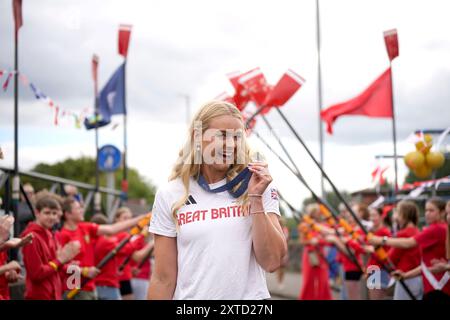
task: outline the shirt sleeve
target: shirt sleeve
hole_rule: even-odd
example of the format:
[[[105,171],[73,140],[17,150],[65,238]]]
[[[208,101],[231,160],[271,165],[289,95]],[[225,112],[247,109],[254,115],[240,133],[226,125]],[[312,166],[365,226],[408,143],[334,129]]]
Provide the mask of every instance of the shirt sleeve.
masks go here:
[[[429,227],[422,229],[422,232],[418,233],[414,238],[419,245],[419,246],[423,248],[427,248],[436,244],[439,240],[440,239],[434,235],[438,234],[430,227]]]
[[[263,206],[266,213],[272,212],[280,216],[279,202],[279,198],[277,188],[271,183],[266,189],[263,194],[262,198],[263,202]]]
[[[88,231],[90,237],[94,239],[98,237],[98,233],[99,225],[95,223],[87,223],[87,227]]]
[[[169,203],[168,198],[163,190],[159,190],[156,194],[154,203],[152,211],[152,216],[149,228],[149,232],[159,235],[170,237],[177,237],[177,232],[176,225],[174,219],[172,215],[171,205]]]

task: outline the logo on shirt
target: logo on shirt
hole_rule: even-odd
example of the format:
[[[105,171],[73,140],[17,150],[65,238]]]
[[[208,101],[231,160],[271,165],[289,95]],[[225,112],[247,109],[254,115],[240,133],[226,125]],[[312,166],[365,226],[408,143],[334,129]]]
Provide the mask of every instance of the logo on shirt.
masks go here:
[[[271,198],[274,200],[279,200],[277,189],[273,188],[270,189]]]
[[[197,204],[197,203],[193,197],[191,196],[193,195],[189,195],[189,196],[185,204],[185,205],[196,204]]]

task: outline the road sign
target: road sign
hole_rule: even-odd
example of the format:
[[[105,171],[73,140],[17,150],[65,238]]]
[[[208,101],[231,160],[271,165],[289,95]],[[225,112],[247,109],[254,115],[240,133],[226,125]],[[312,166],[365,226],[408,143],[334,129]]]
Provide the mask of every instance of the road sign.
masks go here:
[[[99,170],[105,172],[111,172],[115,171],[120,168],[121,162],[121,154],[120,150],[116,147],[112,145],[103,145],[99,150],[98,158],[99,164]]]

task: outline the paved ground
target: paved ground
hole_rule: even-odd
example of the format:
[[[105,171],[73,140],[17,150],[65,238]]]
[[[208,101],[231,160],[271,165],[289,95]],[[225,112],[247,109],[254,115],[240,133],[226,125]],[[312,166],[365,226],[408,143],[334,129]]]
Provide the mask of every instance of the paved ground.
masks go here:
[[[297,299],[300,291],[301,283],[301,274],[294,272],[285,272],[284,280],[280,287],[279,283],[278,285],[277,274],[275,273],[267,273],[266,275],[268,287],[273,299],[277,300],[280,299]],[[334,290],[332,292],[334,299],[339,299],[339,293]]]

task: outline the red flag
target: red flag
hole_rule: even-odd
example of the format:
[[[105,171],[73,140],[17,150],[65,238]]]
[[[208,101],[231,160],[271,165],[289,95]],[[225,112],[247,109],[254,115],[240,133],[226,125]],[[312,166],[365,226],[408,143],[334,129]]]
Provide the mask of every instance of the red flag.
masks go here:
[[[58,125],[58,121],[59,111],[60,107],[58,106],[55,107],[54,120],[54,125],[56,126]]]
[[[120,25],[119,29],[118,42],[118,50],[119,54],[126,58],[127,56],[128,49],[131,32],[132,26],[130,25]]]
[[[98,76],[97,78],[98,72],[98,67],[99,59],[98,55],[94,54],[92,58],[92,76],[94,81],[97,82]]]
[[[17,33],[19,29],[23,24],[22,15],[22,0],[13,0],[13,12],[15,24],[15,32]]]
[[[4,91],[6,91],[8,87],[11,77],[12,79],[13,72],[10,72],[7,77],[2,87]]]
[[[282,76],[278,82],[269,93],[264,103],[265,106],[274,106],[279,107],[285,104],[295,93],[302,85],[305,81],[303,78],[290,69]]]
[[[239,79],[239,83],[243,85],[247,89],[251,99],[255,104],[259,107],[263,106],[268,93],[270,88],[266,80],[264,75],[259,68],[256,68],[243,75]]]
[[[384,36],[385,42],[386,47],[390,61],[391,61],[396,58],[399,54],[398,40],[397,31],[396,29],[392,29],[384,32]]]
[[[92,58],[92,76],[94,81],[95,91],[96,96],[98,92],[98,70],[99,58],[95,53]]]
[[[247,105],[250,100],[250,96],[249,96],[248,92],[243,85],[239,83],[239,80],[243,75],[248,73],[249,72],[244,73],[238,72],[228,73],[227,75],[229,79],[235,90],[235,95],[234,93],[233,99],[234,103],[239,110],[242,111]]]
[[[377,166],[373,172],[371,173],[372,177],[372,181],[377,183],[381,186],[385,184],[386,180],[384,177],[384,175],[385,171],[389,168],[388,166],[382,169],[381,168],[380,166]]]
[[[365,115],[369,117],[392,117],[392,94],[391,69],[389,68],[378,78],[362,93],[356,97],[346,102],[334,105],[326,109],[321,111],[321,119],[327,123],[327,132],[332,134],[332,125],[336,120],[339,117],[343,115]]]

